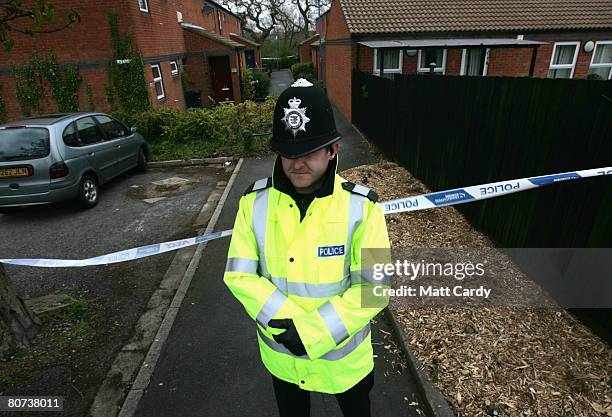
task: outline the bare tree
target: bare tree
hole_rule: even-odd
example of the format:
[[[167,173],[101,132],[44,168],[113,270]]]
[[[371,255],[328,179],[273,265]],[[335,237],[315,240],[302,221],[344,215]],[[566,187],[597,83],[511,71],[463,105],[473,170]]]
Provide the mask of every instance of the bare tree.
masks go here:
[[[296,7],[301,17],[302,23],[302,30],[304,40],[310,36],[310,30],[311,26],[314,29],[318,15],[317,10],[317,0],[291,0],[292,4]],[[330,7],[331,0],[320,0],[321,14]]]
[[[248,34],[253,40],[259,43],[263,43],[270,35],[278,23],[278,18],[281,13],[281,8],[286,0],[223,0],[220,2],[238,15],[241,21],[241,26],[244,32]]]
[[[6,275],[3,265],[0,262],[0,359],[4,359],[8,354],[19,348],[26,348],[30,346],[32,340],[40,330],[41,324],[40,320],[28,309],[22,299],[17,295],[11,282]]]
[[[300,16],[295,7],[289,4],[285,4],[281,8],[280,12],[277,18],[278,23],[284,36],[284,45],[286,50],[294,50],[302,39],[297,35],[303,31],[303,28]]]
[[[55,8],[53,4],[43,0],[36,0],[32,3],[27,1],[27,7],[22,0],[0,0],[0,43],[3,44],[6,51],[10,51],[14,45],[14,40],[10,32],[21,33],[31,35],[42,33],[50,33],[60,31],[70,26],[74,23],[80,20],[80,15],[76,10],[72,9],[68,12],[67,20],[56,27],[43,29],[43,25],[51,23],[54,18]]]

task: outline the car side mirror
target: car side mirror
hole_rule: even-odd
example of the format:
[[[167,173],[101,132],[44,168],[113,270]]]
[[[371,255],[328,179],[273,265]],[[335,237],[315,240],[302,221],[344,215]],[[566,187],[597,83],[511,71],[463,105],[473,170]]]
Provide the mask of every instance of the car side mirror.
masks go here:
[[[137,127],[134,127],[134,126],[130,128],[130,132],[133,133],[139,132],[138,131]]]

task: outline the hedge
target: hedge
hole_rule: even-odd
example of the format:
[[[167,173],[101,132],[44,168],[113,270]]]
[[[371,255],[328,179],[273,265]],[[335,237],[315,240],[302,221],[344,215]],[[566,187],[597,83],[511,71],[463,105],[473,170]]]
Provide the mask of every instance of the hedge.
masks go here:
[[[112,112],[114,116],[130,126],[135,126],[148,142],[151,152],[150,159],[155,160],[197,158],[195,157],[253,155],[265,153],[267,137],[262,137],[250,142],[250,132],[257,133],[271,132],[272,120],[276,97],[268,97],[261,104],[248,101],[236,105],[221,104],[212,108],[200,109],[193,108],[184,112],[170,109],[157,109],[136,113],[129,113],[122,111]]]

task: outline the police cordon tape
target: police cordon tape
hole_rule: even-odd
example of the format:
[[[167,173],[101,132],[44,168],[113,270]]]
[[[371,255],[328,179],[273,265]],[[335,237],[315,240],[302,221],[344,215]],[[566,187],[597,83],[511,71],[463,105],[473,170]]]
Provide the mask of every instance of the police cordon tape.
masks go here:
[[[378,203],[383,207],[385,214],[391,214],[454,205],[491,198],[527,190],[564,181],[607,175],[612,175],[612,167],[601,168],[577,171],[497,182],[454,189],[387,201]],[[40,267],[79,267],[111,264],[143,258],[191,246],[232,235],[232,229],[190,238],[148,245],[81,260],[47,259],[0,259],[0,263],[16,265]]]

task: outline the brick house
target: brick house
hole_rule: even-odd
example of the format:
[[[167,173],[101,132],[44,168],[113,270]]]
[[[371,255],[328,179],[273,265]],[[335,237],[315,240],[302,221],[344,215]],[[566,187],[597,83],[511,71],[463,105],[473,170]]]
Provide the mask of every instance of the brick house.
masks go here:
[[[259,45],[242,37],[239,17],[213,1],[207,0],[119,0],[89,1],[55,0],[55,17],[49,28],[63,23],[71,7],[79,12],[82,21],[60,32],[28,36],[13,32],[15,46],[10,52],[0,51],[0,78],[1,92],[9,119],[19,117],[21,112],[16,96],[16,86],[11,74],[11,65],[22,66],[30,62],[34,54],[45,57],[54,50],[59,64],[78,64],[80,76],[78,89],[79,105],[82,110],[89,110],[86,90],[90,91],[95,110],[104,111],[110,108],[106,90],[109,80],[107,65],[112,56],[112,42],[108,14],[119,15],[119,31],[131,33],[133,47],[141,53],[145,64],[144,73],[148,84],[150,100],[154,108],[171,108],[184,110],[188,106],[211,106],[210,97],[218,102],[240,102],[240,71],[246,67],[261,67]],[[57,106],[51,97],[43,97],[41,104],[43,112],[57,111]],[[185,103],[185,96],[192,102]]]
[[[324,81],[331,101],[351,120],[351,73],[354,68],[377,75],[392,77],[394,73],[466,76],[529,76],[538,77],[611,80],[612,74],[612,2],[608,0],[392,0],[379,1],[359,0],[333,0],[329,12],[322,16],[323,52]]]
[[[320,38],[320,34],[325,34],[327,19],[330,9],[320,15],[316,20],[315,26],[316,32],[315,34],[298,44],[299,58],[299,62],[302,63],[313,62],[315,67],[315,72],[319,74],[319,64]]]
[[[320,44],[319,39],[319,33],[309,37],[303,41],[298,44],[299,60],[300,63],[314,62],[316,66],[318,62],[318,49]]]

